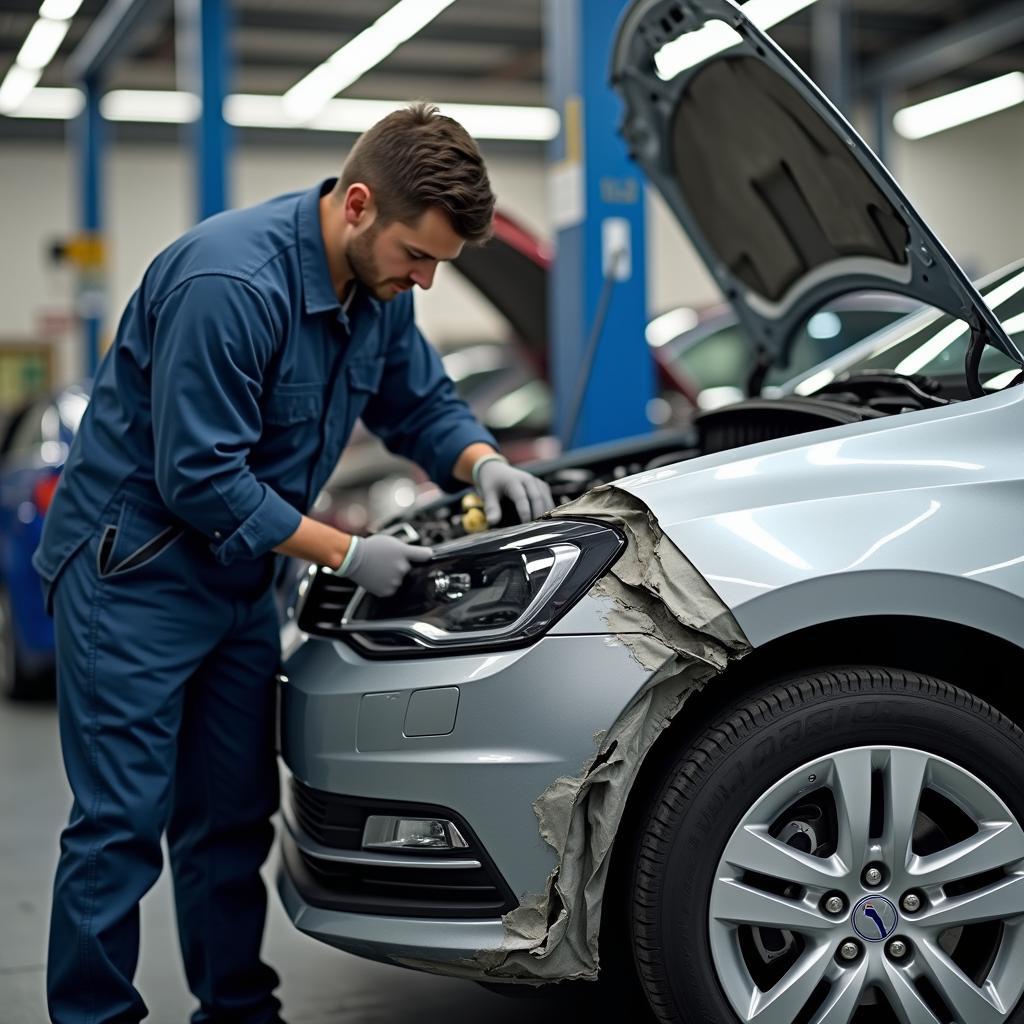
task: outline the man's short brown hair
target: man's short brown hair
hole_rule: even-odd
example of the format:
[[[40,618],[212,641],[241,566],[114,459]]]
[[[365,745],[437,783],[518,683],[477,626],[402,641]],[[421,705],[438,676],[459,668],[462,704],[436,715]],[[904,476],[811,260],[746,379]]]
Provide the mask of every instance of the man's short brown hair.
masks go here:
[[[490,238],[495,201],[483,159],[475,142],[457,121],[440,114],[436,105],[420,102],[387,115],[359,138],[345,163],[336,191],[341,197],[352,183],[360,182],[368,186],[374,197],[382,223],[400,222],[413,225],[429,207],[437,207],[447,215],[456,233],[469,243],[481,243]]]

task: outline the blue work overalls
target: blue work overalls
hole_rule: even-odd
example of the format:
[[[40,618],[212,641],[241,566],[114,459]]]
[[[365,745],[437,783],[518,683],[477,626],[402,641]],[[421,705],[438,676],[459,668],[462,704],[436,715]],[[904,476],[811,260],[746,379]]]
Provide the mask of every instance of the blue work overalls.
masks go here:
[[[277,1019],[276,976],[259,958],[267,896],[258,872],[269,850],[278,795],[273,743],[273,681],[279,658],[272,549],[292,534],[333,468],[358,416],[393,449],[419,462],[442,486],[454,486],[450,470],[467,444],[494,441],[458,399],[436,356],[414,326],[411,293],[383,304],[359,288],[346,312],[332,288],[321,236],[319,201],[333,183],[214,217],[192,229],[155,259],[126,308],[53,500],[35,561],[56,621],[59,718],[64,762],[73,797],[55,882],[47,978],[50,1013],[55,1024],[102,1024],[140,1020],[147,1010],[132,982],[138,955],[138,902],[161,873],[161,835],[167,832],[183,956],[190,987],[201,1003],[193,1021],[261,1023]]]

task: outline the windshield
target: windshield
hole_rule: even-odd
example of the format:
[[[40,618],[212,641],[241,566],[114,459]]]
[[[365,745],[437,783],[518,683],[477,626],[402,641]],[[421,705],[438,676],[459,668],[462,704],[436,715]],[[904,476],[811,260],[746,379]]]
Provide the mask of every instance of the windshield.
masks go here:
[[[905,375],[921,374],[934,377],[963,376],[965,359],[970,339],[969,327],[965,322],[948,315],[934,311],[918,316],[908,317],[901,326],[880,336],[866,352],[863,348],[835,361],[796,387],[797,393],[808,394],[829,383],[840,373],[856,373],[885,370]],[[1010,336],[1018,345],[1024,343],[1024,268],[1018,265],[993,275],[979,290]],[[980,373],[982,385],[992,388],[1004,387],[1020,369],[1019,364],[997,348],[988,346],[981,358]]]
[[[902,318],[916,304],[899,296],[866,293],[855,299],[848,299],[827,305],[812,316],[796,334],[790,347],[787,366],[775,365],[770,369],[765,382],[768,386],[780,386]],[[693,340],[700,328],[675,340],[669,358],[674,368],[693,383],[700,393],[715,389],[730,389],[729,401],[741,398],[751,371],[752,343],[748,335],[731,317],[726,323]],[[699,400],[702,408],[711,408],[722,402]]]

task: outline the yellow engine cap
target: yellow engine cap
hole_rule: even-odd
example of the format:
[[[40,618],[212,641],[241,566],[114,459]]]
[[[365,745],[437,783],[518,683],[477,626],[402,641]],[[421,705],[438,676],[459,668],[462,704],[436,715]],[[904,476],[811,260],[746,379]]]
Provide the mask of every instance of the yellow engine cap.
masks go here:
[[[466,533],[472,533],[483,532],[488,528],[488,524],[486,516],[482,508],[476,507],[471,507],[462,515],[462,526]]]

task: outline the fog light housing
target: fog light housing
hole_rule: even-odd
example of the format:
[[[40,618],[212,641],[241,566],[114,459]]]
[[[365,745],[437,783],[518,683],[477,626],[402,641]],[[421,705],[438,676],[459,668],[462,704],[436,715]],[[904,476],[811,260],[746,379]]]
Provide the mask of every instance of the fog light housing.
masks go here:
[[[411,818],[386,815],[369,815],[365,823],[361,848],[368,850],[399,850],[403,849],[430,850],[445,850],[468,849],[469,845],[453,822],[439,818]]]

